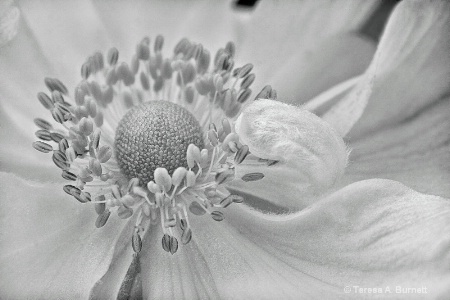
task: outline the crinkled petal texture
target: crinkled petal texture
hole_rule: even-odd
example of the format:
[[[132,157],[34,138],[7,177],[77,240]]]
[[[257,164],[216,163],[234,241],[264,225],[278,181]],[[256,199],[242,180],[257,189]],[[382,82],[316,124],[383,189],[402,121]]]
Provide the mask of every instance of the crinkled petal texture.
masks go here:
[[[72,198],[64,194],[60,185],[27,182],[12,174],[0,173],[0,202],[2,207],[0,214],[0,275],[2,279],[0,283],[0,298],[5,299],[86,299],[92,286],[108,269],[116,244],[120,244],[120,233],[122,229],[131,231],[125,227],[127,222],[117,218],[111,218],[106,226],[100,230],[95,227],[95,220],[97,216],[92,205],[82,205]],[[126,237],[128,244],[130,234]]]
[[[289,215],[263,215],[243,205],[232,205],[227,209],[225,221],[215,222],[207,216],[191,218],[193,238],[190,244],[181,247],[173,256],[161,250],[161,232],[150,232],[146,237],[141,255],[141,267],[144,299],[202,299],[209,298],[240,299],[287,299],[360,298],[361,294],[354,294],[354,286],[382,288],[390,287],[392,294],[382,294],[385,298],[423,299],[423,294],[395,294],[396,286],[415,288],[427,287],[426,298],[444,298],[449,291],[450,269],[450,203],[448,199],[418,193],[397,182],[377,179],[354,183],[336,192],[301,212]],[[347,285],[353,289],[350,294],[343,293]]]
[[[347,163],[348,151],[343,140],[330,125],[315,115],[303,109],[274,100],[261,99],[255,101],[245,109],[236,122],[236,131],[239,135],[242,143],[248,145],[251,153],[258,158],[279,161],[275,164],[270,166],[255,161],[247,160],[236,168],[238,179],[247,173],[262,172],[265,176],[262,180],[255,182],[243,182],[238,180],[232,187],[240,187],[264,198],[289,207],[298,207],[306,204],[299,200],[299,195],[303,194],[305,200],[328,190],[343,174]]]
[[[254,62],[257,79],[253,88],[258,91],[266,84],[271,84],[278,92],[279,97],[285,102],[292,103],[302,103],[334,85],[349,78],[363,73],[369,64],[375,51],[375,43],[357,34],[357,32],[378,5],[379,1],[356,1],[352,0],[336,1],[326,1],[305,0],[301,1],[260,1],[253,12],[238,19],[240,25],[237,29],[238,43],[238,62]]]

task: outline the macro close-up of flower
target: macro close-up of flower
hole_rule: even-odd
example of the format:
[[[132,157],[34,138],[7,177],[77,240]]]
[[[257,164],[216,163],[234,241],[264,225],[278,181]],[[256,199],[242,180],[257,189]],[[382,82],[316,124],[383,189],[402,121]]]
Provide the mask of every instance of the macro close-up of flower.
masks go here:
[[[29,0],[0,0],[0,287],[1,299],[448,299],[450,285],[450,0],[360,1],[356,0],[218,1],[133,0],[129,1],[84,0],[74,1]]]

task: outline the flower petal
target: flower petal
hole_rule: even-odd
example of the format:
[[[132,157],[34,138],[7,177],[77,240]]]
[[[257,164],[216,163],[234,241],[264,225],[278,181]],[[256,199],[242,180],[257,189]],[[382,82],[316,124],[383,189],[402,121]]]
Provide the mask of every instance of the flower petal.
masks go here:
[[[32,147],[32,143],[37,139],[33,134],[32,126],[28,127],[29,132],[25,133],[20,130],[16,123],[20,117],[20,113],[16,114],[16,119],[14,122],[7,114],[0,110],[0,126],[2,129],[0,132],[0,140],[2,144],[0,148],[0,171],[12,173],[24,178],[42,181],[61,181],[61,174],[56,169],[55,165],[52,163],[51,154],[45,154],[37,151]],[[27,121],[17,123],[28,124]]]
[[[97,281],[90,292],[89,299],[95,300],[100,299],[116,299],[120,288],[128,269],[133,260],[133,256],[134,252],[130,241],[135,229],[136,213],[130,220],[127,225],[122,231],[115,245],[114,252],[108,269],[104,275]]]
[[[374,179],[355,183],[340,190],[300,213],[283,216],[263,215],[242,206],[232,205],[227,209],[225,222],[216,223],[205,217],[192,218],[194,236],[222,297],[228,299],[273,299],[324,298],[362,297],[354,292],[354,286],[380,288],[390,287],[394,298],[399,296],[395,291],[396,286],[414,288],[427,287],[427,298],[443,297],[449,292],[450,268],[450,238],[447,233],[450,229],[450,201],[443,198],[420,194],[394,181]],[[346,286],[352,287],[351,295],[343,293]]]
[[[173,48],[180,39],[185,37],[193,41],[202,43],[211,51],[216,51],[220,47],[224,47],[226,42],[233,37],[230,22],[232,12],[230,1],[198,1],[188,2],[155,0],[147,1],[134,1],[131,6],[129,2],[119,1],[92,1],[101,21],[111,34],[111,39],[128,54],[135,50],[135,46],[145,35],[153,39],[159,34],[164,35],[166,53],[171,54]]]
[[[19,22],[20,18],[20,12],[18,8],[14,5],[12,0],[8,0],[0,2],[0,47],[4,46],[16,36]]]
[[[153,227],[144,239],[141,255],[141,265],[143,292],[144,299],[216,299],[223,298],[217,293],[216,283],[209,270],[209,266],[199,250],[195,240],[186,245],[180,245],[177,252],[173,255],[163,250],[161,245],[162,231]]]
[[[342,175],[345,169],[347,162],[348,151],[341,137],[325,122],[315,115],[303,109],[276,101],[260,99],[254,102],[245,109],[236,123],[236,131],[239,135],[242,143],[248,145],[251,153],[259,158],[280,161],[277,164],[263,168],[259,165],[238,165],[236,169],[238,178],[240,178],[252,169],[258,170],[266,176],[255,185],[250,182],[247,186],[249,191],[261,193],[278,193],[282,195],[288,194],[295,196],[286,198],[276,197],[270,200],[277,199],[284,202],[289,201],[286,205],[292,207],[302,203],[295,204],[298,200],[299,191],[307,192],[307,195],[323,193],[335,183]],[[276,185],[282,180],[286,182],[281,185]]]
[[[403,1],[395,9],[386,27],[385,32],[380,41],[375,58],[368,70],[366,75],[371,78],[366,85],[373,85],[368,105],[363,116],[350,134],[354,138],[359,137],[368,132],[372,132],[398,123],[414,115],[427,106],[435,102],[450,91],[448,81],[450,74],[450,59],[448,53],[450,42],[450,3],[446,1]]]
[[[118,233],[125,226],[125,222],[113,217],[104,228],[100,229],[95,228],[96,214],[92,206],[79,204],[76,200],[64,194],[60,185],[38,184],[24,181],[11,174],[0,173],[0,199],[2,206],[0,223],[0,267],[1,277],[0,290],[1,298],[10,299],[38,298],[53,299],[59,298],[72,299],[87,298],[91,287],[104,274],[110,263]]]
[[[399,181],[421,192],[448,197],[450,197],[450,118],[450,97],[445,97],[439,102],[421,112],[407,121],[385,129],[365,138],[356,141],[352,143],[351,163],[347,169],[343,179],[343,184],[375,177],[384,178]]]
[[[303,103],[331,86],[363,72],[369,64],[375,50],[375,45],[370,41],[359,36],[355,33],[366,20],[379,3],[375,1],[312,1],[286,1],[282,3],[275,1],[261,1],[251,14],[243,16],[240,20],[239,33],[238,62],[251,62],[255,65],[254,69],[257,77],[254,90],[259,92],[265,84],[271,84],[278,92],[279,98],[286,102],[297,103]]]

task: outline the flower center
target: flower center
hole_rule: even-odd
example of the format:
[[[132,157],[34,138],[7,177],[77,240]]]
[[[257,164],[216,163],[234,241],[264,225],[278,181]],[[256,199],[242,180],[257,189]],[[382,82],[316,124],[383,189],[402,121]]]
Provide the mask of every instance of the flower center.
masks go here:
[[[116,130],[115,143],[116,156],[119,166],[122,171],[129,179],[138,178],[141,185],[145,184],[154,179],[154,172],[157,167],[166,168],[171,175],[176,168],[182,166],[187,167],[186,152],[189,144],[193,144],[203,149],[203,141],[201,128],[197,120],[191,113],[181,106],[171,102],[165,101],[151,101],[135,107],[129,110],[121,120]]]
[[[57,78],[45,78],[44,82],[51,93],[39,92],[37,98],[50,113],[56,125],[40,118],[34,120],[39,129],[35,134],[40,140],[33,143],[35,149],[44,153],[52,153],[51,158],[69,184],[64,185],[63,190],[83,204],[92,204],[98,216],[94,226],[99,228],[105,225],[114,211],[120,219],[128,219],[135,214],[135,228],[131,240],[133,249],[137,254],[141,250],[142,240],[151,227],[160,225],[163,232],[161,238],[163,250],[175,254],[179,244],[189,244],[193,234],[189,220],[190,215],[208,215],[218,223],[224,219],[223,209],[234,203],[240,203],[244,200],[242,196],[230,194],[226,187],[229,182],[236,179],[236,166],[244,161],[250,152],[249,146],[243,145],[234,129],[234,121],[251,99],[251,86],[255,79],[250,63],[234,69],[235,44],[230,42],[218,50],[213,61],[209,51],[200,44],[194,43],[185,38],[176,45],[171,56],[165,59],[162,50],[164,40],[163,36],[157,36],[153,45],[154,53],[150,53],[150,38],[146,37],[138,44],[130,65],[125,62],[119,62],[119,51],[112,47],[107,54],[106,65],[102,52],[97,52],[88,58],[81,68],[82,81],[76,87],[72,98],[67,87]],[[255,98],[276,98],[276,91],[267,85]],[[265,175],[261,173],[249,173],[240,178],[244,181],[261,180]],[[157,101],[153,99],[170,99],[170,101]]]

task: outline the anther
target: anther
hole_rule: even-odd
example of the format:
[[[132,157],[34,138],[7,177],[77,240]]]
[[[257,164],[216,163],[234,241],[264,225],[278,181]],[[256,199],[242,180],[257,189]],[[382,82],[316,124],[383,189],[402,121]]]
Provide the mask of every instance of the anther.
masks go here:
[[[234,57],[236,52],[236,47],[234,43],[235,42],[230,41],[226,44],[225,49],[225,51],[229,53],[228,54],[232,57]]]
[[[103,118],[103,114],[100,110],[95,117],[94,120],[94,121],[97,127],[101,127],[103,124],[104,116]]]
[[[199,56],[197,63],[197,70],[199,74],[203,74],[208,70],[210,63],[211,59],[211,55],[209,51],[207,49],[203,49],[202,53]]]
[[[66,170],[63,170],[62,174],[60,175],[65,179],[71,181],[75,181],[77,178],[78,177],[74,174]]]
[[[174,172],[172,176],[172,184],[175,186],[179,186],[184,178],[185,178],[187,171],[184,167],[178,167]]]
[[[91,158],[89,162],[89,167],[92,172],[95,176],[100,176],[102,173],[102,167],[100,163],[97,159],[93,158]]]
[[[93,124],[92,120],[86,118],[82,118],[78,124],[80,132],[84,135],[87,136],[91,134],[93,130]]]
[[[37,137],[42,140],[47,141],[53,140],[52,139],[50,135],[50,132],[46,130],[40,129],[42,130],[37,130],[35,133],[36,137]]]
[[[141,72],[140,75],[140,79],[141,85],[144,90],[149,90],[150,88],[150,84],[148,76],[143,72]]]
[[[191,241],[192,237],[192,230],[189,228],[184,228],[181,237],[181,242],[185,245],[189,243]]]
[[[247,89],[242,90],[239,94],[237,101],[242,104],[243,103],[249,98],[252,92],[253,91],[249,88],[245,88]]]
[[[92,56],[93,58],[94,69],[97,71],[102,70],[104,67],[104,61],[103,54],[101,52],[97,52]]]
[[[195,165],[196,160],[197,162],[200,161],[201,157],[200,156],[200,152],[199,148],[195,145],[190,143],[187,149],[187,153],[186,155],[187,163],[189,168],[193,168]]]
[[[218,211],[212,211],[211,213],[211,217],[216,221],[217,221],[221,222],[220,221],[224,220],[224,216],[222,212]]]
[[[266,85],[257,95],[255,98],[255,100],[260,99],[269,99],[271,94],[272,88],[270,85]]]
[[[222,171],[216,173],[215,178],[216,183],[220,185],[221,184],[228,182],[234,179],[234,170],[230,169],[226,169]]]
[[[164,42],[164,37],[162,35],[158,35],[155,39],[154,46],[154,51],[156,52],[160,52],[162,50]]]
[[[63,188],[64,192],[65,192],[70,195],[72,196],[81,194],[81,190],[76,187],[72,185],[65,185]]]
[[[48,77],[44,79],[44,82],[47,87],[51,92],[56,91],[58,91],[66,95],[68,94],[68,91],[66,87],[59,79],[53,78],[48,78]]]
[[[52,116],[56,122],[63,124],[66,120],[65,113],[64,115],[63,111],[58,108],[53,108],[51,112]]]
[[[51,140],[57,143],[59,143],[63,138],[64,140],[64,136],[62,134],[55,132],[51,132],[50,135]]]
[[[76,156],[76,154],[74,148],[70,147],[66,149],[65,152],[67,159],[67,161],[71,163],[72,162],[75,160]]]
[[[87,62],[83,64],[81,68],[81,74],[82,78],[87,79],[88,79],[91,73],[91,68],[89,64],[89,62],[88,64]]]
[[[193,103],[194,98],[195,94],[194,88],[192,86],[188,86],[185,90],[185,98],[186,102],[190,104]]]
[[[52,159],[56,166],[64,170],[65,168],[66,170],[69,166],[65,153],[59,150],[56,150],[53,152]]]
[[[147,187],[149,191],[155,194],[160,193],[162,190],[160,186],[153,181],[149,181],[151,182],[148,182]]]
[[[119,79],[119,77],[117,73],[115,68],[111,68],[106,74],[106,82],[109,86],[114,85],[116,84]]]
[[[253,181],[255,181],[260,180],[264,178],[264,174],[262,173],[254,172],[256,173],[249,173],[244,175],[241,179],[246,182]]]
[[[51,97],[52,95],[52,100],[55,104],[57,102],[61,103],[65,103],[64,99],[60,91],[56,90],[54,90],[53,92],[52,90]]]
[[[113,46],[108,52],[107,59],[109,64],[112,66],[116,65],[118,61],[119,56],[119,52],[116,47],[115,49]]]
[[[172,184],[172,180],[166,168],[156,168],[154,172],[154,176],[156,184],[160,185],[167,193],[170,189]]]
[[[238,75],[238,78],[242,78],[246,76],[251,72],[253,68],[253,64],[249,63],[240,68]]]
[[[230,151],[229,144],[229,143],[233,141],[235,142],[239,141],[239,136],[235,133],[229,133],[225,138],[223,141],[222,145],[222,149],[225,151]]]
[[[39,118],[35,118],[34,121],[35,125],[44,130],[50,130],[52,129],[52,125],[47,121],[43,119]]]
[[[130,66],[130,68],[133,74],[136,75],[138,73],[140,62],[138,57],[135,53],[135,55],[133,55]]]
[[[241,89],[246,89],[251,86],[255,79],[255,74],[253,73],[251,73],[244,77],[244,78],[241,83]]]
[[[189,211],[195,215],[199,215],[197,216],[203,215],[207,212],[206,211],[198,202],[194,201],[189,205]]]
[[[211,129],[208,132],[208,138],[212,146],[214,146],[214,147],[218,145],[218,137],[216,131],[215,131]]]
[[[187,170],[186,177],[186,185],[187,187],[191,187],[195,185],[196,180],[196,176],[194,172],[190,170],[188,172]]]
[[[37,95],[37,97],[40,102],[45,108],[50,110],[50,109],[54,108],[54,105],[52,99],[46,94],[42,92],[39,92]]]
[[[166,79],[170,79],[172,76],[173,71],[170,60],[166,59],[165,59],[162,65],[161,72],[161,76]]]
[[[133,209],[125,206],[120,206],[118,209],[118,214],[119,218],[124,219],[126,219],[132,216],[133,214]]]
[[[101,134],[101,130],[98,128],[96,128],[93,133],[92,139],[93,145],[92,143],[93,148],[97,149],[99,145]]]
[[[109,210],[105,210],[102,214],[98,215],[97,220],[96,218],[95,226],[98,228],[100,228],[104,226],[108,220],[111,213]]]
[[[150,50],[148,44],[142,42],[137,45],[136,50],[137,59],[142,60],[148,60],[150,56]]]
[[[33,142],[33,148],[41,152],[46,153],[47,153],[53,150],[53,147],[50,145],[41,141],[40,141]]]
[[[245,158],[246,158],[249,153],[249,147],[247,145],[243,145],[237,152],[234,159],[235,163],[238,164],[242,163]]]
[[[106,209],[106,204],[104,203],[95,203],[94,206],[95,210],[98,215],[102,214]],[[100,196],[104,196],[100,198],[101,197],[97,197],[96,200],[97,201],[105,201],[105,196],[103,195]],[[101,199],[103,200],[100,200]]]
[[[137,232],[135,232],[132,237],[132,247],[135,253],[139,253],[141,251],[142,247],[142,240],[140,236]]]

